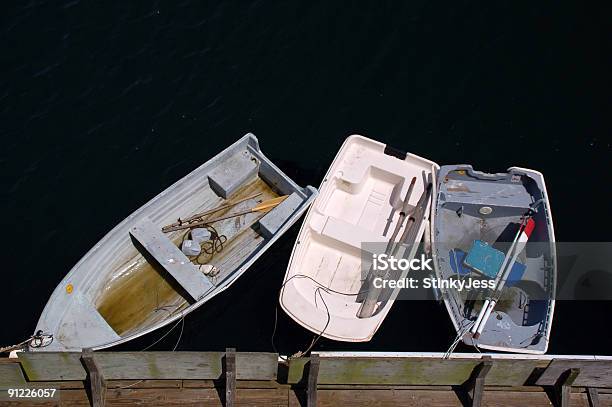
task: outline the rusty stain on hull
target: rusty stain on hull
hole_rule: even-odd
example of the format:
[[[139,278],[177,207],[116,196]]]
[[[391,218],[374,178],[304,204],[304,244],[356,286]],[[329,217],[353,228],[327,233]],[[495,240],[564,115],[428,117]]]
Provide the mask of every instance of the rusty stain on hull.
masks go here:
[[[115,271],[96,302],[97,309],[111,327],[121,336],[133,333],[159,322],[187,307],[189,303],[174,287],[170,278],[147,262],[143,256],[134,247],[134,256]],[[262,214],[249,214],[213,224],[220,234],[225,234],[228,239],[222,251],[211,256],[203,254],[197,262],[211,264],[220,269],[220,273],[213,283],[218,284],[230,275],[237,266],[249,257],[263,239],[252,227]],[[216,212],[211,216],[218,217],[251,207],[254,202],[279,196],[258,176],[254,181],[244,186],[232,196],[230,201],[244,198],[261,191],[262,195],[255,199],[243,202],[235,207]],[[177,232],[169,236],[178,246],[185,232]],[[176,214],[183,217],[189,216],[197,211],[190,214]],[[218,205],[214,205],[203,210],[212,209]],[[214,193],[209,188],[208,193]]]

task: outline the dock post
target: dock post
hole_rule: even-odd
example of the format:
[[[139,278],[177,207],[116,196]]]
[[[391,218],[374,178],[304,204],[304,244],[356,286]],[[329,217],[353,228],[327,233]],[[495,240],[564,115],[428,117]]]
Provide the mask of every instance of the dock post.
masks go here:
[[[482,356],[482,362],[475,367],[470,378],[463,386],[466,391],[471,397],[471,407],[480,407],[482,403],[482,399],[484,391],[484,387],[486,375],[488,374],[492,366],[492,361],[490,356]]]
[[[587,394],[589,405],[591,407],[600,407],[598,391],[596,388],[591,387],[587,387]]]
[[[87,378],[86,380],[90,395],[90,402],[92,407],[105,407],[106,389],[107,389],[106,382],[102,373],[97,365],[93,356],[93,352],[91,348],[84,348],[82,352],[81,359],[82,363],[87,374]]]
[[[571,368],[562,373],[557,381],[555,385],[555,392],[557,395],[557,402],[560,407],[570,407],[571,387],[572,385],[580,373],[580,368]]]
[[[236,385],[236,352],[235,348],[226,348],[225,359],[225,378],[226,382],[225,397],[225,407],[232,407],[235,405]]]
[[[320,361],[318,354],[311,354],[309,364],[308,374],[307,393],[307,407],[316,407],[317,403],[317,388],[318,376]]]

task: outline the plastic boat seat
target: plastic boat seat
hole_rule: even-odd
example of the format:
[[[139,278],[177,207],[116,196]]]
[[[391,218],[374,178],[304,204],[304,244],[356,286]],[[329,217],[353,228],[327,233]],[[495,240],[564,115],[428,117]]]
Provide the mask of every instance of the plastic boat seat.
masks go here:
[[[406,178],[407,169],[413,167],[413,163],[419,163],[421,159],[416,157],[408,156],[404,160],[388,155],[383,155],[381,150],[375,149],[370,146],[365,147],[360,144],[363,142],[357,139],[353,144],[349,146],[349,151],[346,152],[347,159],[343,163],[341,174],[335,174],[344,181],[355,184],[362,182],[371,172],[377,172],[384,176],[396,178],[398,182],[404,181],[409,182],[410,180]]]
[[[151,222],[149,218],[145,218],[130,229],[130,233],[142,246],[176,281],[192,298],[194,301],[198,301],[207,293],[215,287],[212,283],[180,250],[177,246],[162,233],[160,229]]]
[[[338,218],[328,216],[321,232],[321,235],[328,237],[348,245],[361,251],[363,242],[387,242],[388,238],[378,235],[373,232]]]

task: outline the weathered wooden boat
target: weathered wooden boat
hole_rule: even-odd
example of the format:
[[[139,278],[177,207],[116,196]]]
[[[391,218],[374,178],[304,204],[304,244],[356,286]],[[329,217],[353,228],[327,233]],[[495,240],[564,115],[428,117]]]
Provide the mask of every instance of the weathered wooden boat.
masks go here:
[[[39,351],[78,350],[85,348],[102,349],[128,341],[167,325],[190,313],[227,288],[298,219],[316,196],[316,189],[299,187],[264,156],[254,135],[247,134],[225,150],[168,188],[132,214],[113,229],[75,265],[53,292],[40,317],[36,330],[52,335],[51,339],[30,348]],[[163,226],[174,223],[179,216],[186,217],[203,212],[209,214],[199,218],[205,226],[214,218],[218,219],[210,229],[211,235],[207,249],[200,256],[188,257],[178,248],[191,227],[161,230]],[[252,211],[259,201],[272,199],[284,195],[289,196],[271,209]]]
[[[458,334],[456,344],[462,339],[466,344],[493,350],[540,354],[546,352],[550,335],[555,302],[556,270],[555,238],[549,202],[543,176],[537,171],[515,167],[510,168],[506,173],[488,174],[476,171],[469,165],[442,166],[437,177],[438,192],[434,202],[435,211],[432,221],[432,239],[435,270],[440,279],[477,279],[491,283],[483,289],[460,290],[451,288],[442,290],[441,294]]]
[[[378,290],[372,284],[371,274],[364,276],[362,268],[362,245],[366,243],[395,244],[403,241],[409,249],[396,257],[414,257],[415,243],[421,240],[430,208],[431,174],[438,167],[429,160],[390,148],[379,142],[355,134],[345,141],[324,178],[320,191],[304,221],[291,256],[279,300],[284,311],[303,327],[330,339],[355,342],[370,341],[389,311],[398,294],[397,290]],[[402,225],[408,214],[414,219],[405,221],[407,226]]]

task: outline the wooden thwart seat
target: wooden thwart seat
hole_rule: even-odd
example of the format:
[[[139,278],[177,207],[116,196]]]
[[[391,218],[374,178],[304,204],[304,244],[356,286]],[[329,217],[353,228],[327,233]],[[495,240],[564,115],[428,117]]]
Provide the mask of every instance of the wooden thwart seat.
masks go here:
[[[177,246],[162,233],[160,229],[153,224],[148,218],[144,218],[137,224],[130,229],[130,233],[142,246],[176,281],[192,298],[196,302],[215,287],[212,283],[181,251]]]

